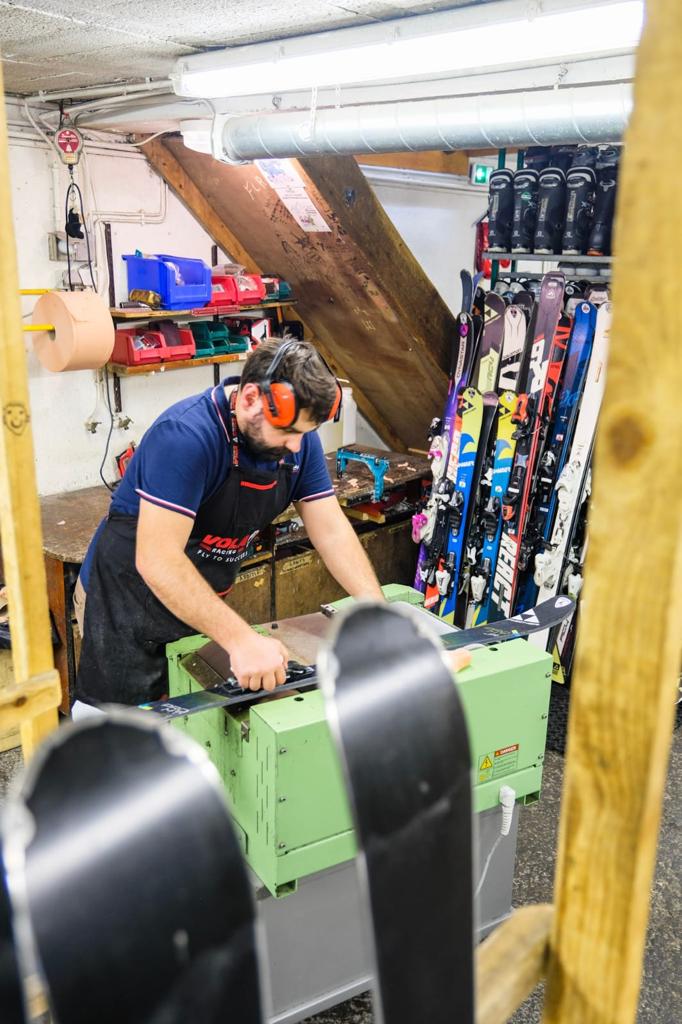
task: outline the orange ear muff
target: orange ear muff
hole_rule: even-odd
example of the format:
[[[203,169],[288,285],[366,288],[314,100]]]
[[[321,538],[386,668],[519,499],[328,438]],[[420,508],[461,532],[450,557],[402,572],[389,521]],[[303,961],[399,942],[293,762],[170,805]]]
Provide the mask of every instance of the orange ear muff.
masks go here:
[[[273,426],[279,428],[287,428],[292,426],[298,417],[298,403],[293,389],[288,382],[275,382],[261,385],[263,409],[266,420]]]
[[[339,419],[340,415],[343,394],[342,387],[337,380],[337,393],[329,413],[327,419],[335,422]]]

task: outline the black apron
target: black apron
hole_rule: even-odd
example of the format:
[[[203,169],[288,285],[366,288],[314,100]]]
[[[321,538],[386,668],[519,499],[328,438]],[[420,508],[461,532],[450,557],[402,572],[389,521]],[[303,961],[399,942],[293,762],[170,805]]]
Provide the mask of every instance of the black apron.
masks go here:
[[[137,517],[112,512],[108,516],[94,549],[85,605],[84,634],[76,686],[76,698],[89,703],[112,702],[134,705],[159,699],[167,693],[166,644],[197,632],[166,609],[135,569]],[[218,595],[227,594],[256,534],[270,523],[290,502],[292,465],[280,462],[273,473],[239,466],[239,436],[234,407],[235,392],[230,403],[232,466],[225,482],[199,509],[184,552]]]

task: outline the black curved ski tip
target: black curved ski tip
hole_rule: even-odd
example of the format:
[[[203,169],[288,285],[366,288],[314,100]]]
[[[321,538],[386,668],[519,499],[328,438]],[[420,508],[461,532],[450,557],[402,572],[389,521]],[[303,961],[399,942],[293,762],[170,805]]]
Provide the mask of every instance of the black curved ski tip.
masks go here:
[[[458,693],[440,647],[413,609],[361,602],[336,619],[330,640],[323,646],[318,659],[318,678],[349,792],[359,846],[358,866],[370,920],[376,969],[375,1014],[385,1024],[411,1024],[420,1019],[435,1024],[474,1024],[471,765],[466,725]]]
[[[70,1024],[151,1024],[223,1024],[226,1008],[243,1024],[262,1024],[252,893],[239,845],[230,821],[218,775],[199,745],[134,711],[107,709],[109,713],[64,726],[45,741],[10,797],[3,823],[3,850],[8,874],[20,966],[40,972],[55,1017]]]

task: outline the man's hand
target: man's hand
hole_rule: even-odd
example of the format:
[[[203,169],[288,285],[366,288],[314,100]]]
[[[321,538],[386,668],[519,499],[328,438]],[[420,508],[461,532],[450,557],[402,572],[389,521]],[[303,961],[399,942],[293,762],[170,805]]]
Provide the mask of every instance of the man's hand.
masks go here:
[[[251,630],[241,632],[225,646],[230,656],[231,670],[239,685],[244,689],[273,691],[277,685],[282,685],[286,679],[286,669],[288,662],[288,651],[281,642],[273,638],[264,637]]]

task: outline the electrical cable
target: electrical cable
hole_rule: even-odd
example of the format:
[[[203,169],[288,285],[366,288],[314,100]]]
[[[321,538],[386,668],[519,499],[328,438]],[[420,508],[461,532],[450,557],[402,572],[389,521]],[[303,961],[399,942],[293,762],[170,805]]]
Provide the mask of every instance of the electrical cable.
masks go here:
[[[74,184],[73,179],[73,169],[70,167],[71,181],[67,188],[65,199],[65,204],[64,225],[67,262],[67,272],[69,289],[72,293],[74,290],[71,273],[71,260],[68,228],[69,212],[69,201],[71,189]]]
[[[49,150],[53,151],[53,145],[52,141],[38,124],[34,118],[31,111],[27,99],[24,103],[24,111],[27,118],[35,130],[42,138],[47,145]]]
[[[489,852],[482,870],[477,887],[474,894],[475,899],[479,895],[484,882],[493,856],[503,837],[500,832],[496,838]]]
[[[138,147],[143,146],[154,139],[158,138],[160,136],[168,133],[168,129],[164,129],[157,132],[140,141],[130,142],[129,144],[133,146]]]
[[[109,491],[113,493],[115,488],[108,483],[103,473],[104,468],[108,454],[112,435],[114,427],[114,417],[111,402],[109,386],[108,370],[106,364],[104,367],[104,377],[106,393],[106,397],[110,418],[110,424],[104,452],[99,469],[99,474],[100,478]]]
[[[501,787],[499,797],[502,810],[502,818],[500,831],[488,854],[485,862],[474,894],[474,898],[478,897],[483,885],[494,854],[502,839],[509,834],[512,826],[514,810],[516,799],[516,793],[514,789],[506,785]]]
[[[73,179],[73,169],[69,168],[71,176],[71,180],[66,192],[65,207],[65,230],[67,253],[67,261],[69,288],[72,292],[74,289],[71,276],[71,262],[69,244],[68,224],[70,195],[72,191],[76,194],[78,200],[80,211],[80,218],[83,226],[86,245],[87,259],[87,264],[93,288],[97,292],[97,286],[94,274],[89,235],[85,222],[85,214],[83,198],[81,190],[77,183]]]

